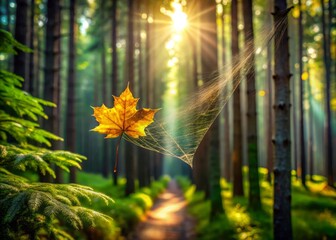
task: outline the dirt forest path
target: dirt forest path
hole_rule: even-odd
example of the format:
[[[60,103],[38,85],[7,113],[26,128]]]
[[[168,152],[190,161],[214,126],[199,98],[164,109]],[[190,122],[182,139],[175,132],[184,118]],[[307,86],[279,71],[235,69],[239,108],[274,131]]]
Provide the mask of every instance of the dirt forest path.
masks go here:
[[[186,206],[187,204],[180,189],[174,179],[168,185],[168,187],[165,192],[161,194],[155,202],[153,208],[147,213],[147,218],[138,225],[132,237],[128,238],[130,240],[195,240],[194,228],[195,222],[187,212]]]

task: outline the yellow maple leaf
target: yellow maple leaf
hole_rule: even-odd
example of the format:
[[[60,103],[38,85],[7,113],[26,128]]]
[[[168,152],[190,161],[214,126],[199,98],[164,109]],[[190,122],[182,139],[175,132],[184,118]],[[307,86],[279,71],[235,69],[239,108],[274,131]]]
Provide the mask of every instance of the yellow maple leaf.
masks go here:
[[[145,108],[138,110],[136,108],[139,98],[134,98],[128,86],[121,94],[119,97],[113,96],[114,100],[114,108],[107,108],[104,104],[100,107],[94,107],[94,113],[93,115],[99,123],[99,126],[91,130],[104,134],[107,134],[106,138],[115,138],[122,135],[124,133],[133,138],[138,138],[141,136],[146,136],[145,128],[153,122],[154,115],[160,109],[153,109]]]
[[[107,134],[106,138],[115,138],[119,136],[119,140],[116,147],[116,157],[114,169],[115,174],[117,172],[118,156],[118,151],[121,139],[124,133],[133,138],[138,138],[142,136],[146,136],[145,129],[148,126],[155,120],[153,120],[155,113],[160,109],[153,109],[145,108],[138,110],[136,108],[139,98],[134,98],[130,90],[128,85],[126,89],[121,94],[119,97],[113,96],[114,100],[114,108],[107,108],[103,103],[101,107],[94,107],[94,112],[93,116],[95,117],[99,124],[99,125],[92,130],[103,134]]]

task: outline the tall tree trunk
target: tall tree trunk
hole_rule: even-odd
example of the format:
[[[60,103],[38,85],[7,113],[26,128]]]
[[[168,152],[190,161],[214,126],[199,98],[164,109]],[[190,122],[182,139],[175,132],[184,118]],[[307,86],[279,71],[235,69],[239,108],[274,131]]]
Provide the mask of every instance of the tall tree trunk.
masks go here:
[[[235,90],[233,98],[234,104],[234,140],[233,152],[232,156],[233,162],[233,196],[243,196],[244,194],[243,186],[242,163],[242,153],[243,149],[242,144],[242,125],[241,112],[240,89],[239,84]],[[232,59],[233,67],[239,67],[239,60],[238,27],[238,0],[232,0],[231,5],[231,27],[232,33],[231,35],[232,39],[231,43]],[[236,71],[233,77],[234,78],[234,82],[238,82],[240,77],[240,71]]]
[[[113,0],[112,5],[111,13],[112,25],[111,45],[112,51],[112,95],[117,96],[118,92],[118,73],[117,44],[117,5],[118,1],[117,0]],[[113,172],[113,184],[116,186],[118,183],[118,172]]]
[[[53,102],[57,104],[57,108],[47,108],[45,112],[49,117],[49,119],[44,121],[43,124],[44,129],[53,133],[60,136],[60,72],[61,40],[60,29],[61,23],[61,19],[60,15],[61,13],[60,0],[48,0],[47,5],[47,19],[48,19],[46,27],[46,39],[44,83],[44,99]],[[62,182],[62,173],[60,169],[56,167],[56,182]],[[53,149],[60,149],[60,143],[61,142],[57,141],[53,143]],[[47,179],[41,179],[44,180],[49,180]]]
[[[76,91],[75,93],[76,79],[75,65],[76,47],[75,37],[76,27],[75,21],[76,13],[75,9],[76,7],[76,0],[70,0],[70,8],[69,15],[70,19],[69,28],[69,47],[68,52],[69,50],[68,75],[68,87],[67,98],[66,131],[66,146],[69,151],[75,152],[76,148],[76,127],[75,123],[76,121],[75,117]],[[75,183],[76,181],[76,168],[72,167],[70,170],[70,182]]]
[[[309,106],[309,136],[308,151],[309,167],[310,180],[313,181],[314,167],[314,130],[313,123],[314,119],[313,110],[313,106],[312,101],[313,103],[313,98],[311,88],[311,78],[309,75],[308,82],[308,88]],[[309,69],[308,72],[309,74]]]
[[[127,59],[127,78],[126,78],[130,85],[130,89],[134,89],[134,38],[133,34],[134,24],[134,0],[128,0],[128,27],[127,34],[128,32],[127,41],[126,57]],[[126,148],[126,152],[125,156],[126,160],[126,167],[125,171],[126,177],[126,185],[125,194],[128,195],[135,192],[135,170],[134,151],[134,147],[129,143],[127,143]]]
[[[101,88],[102,94],[102,99],[105,104],[109,101],[108,99],[107,78],[106,59],[105,36],[105,32],[103,31],[99,34],[101,34],[101,60],[102,80],[102,90]],[[109,143],[111,143],[107,140],[106,139],[103,143],[103,157],[102,174],[104,178],[108,178],[109,177],[110,169],[109,148],[110,149]],[[106,2],[105,0],[101,0],[100,5],[101,3],[101,14],[102,22],[105,22],[105,12]]]
[[[30,33],[29,35],[30,30],[29,21],[30,23],[29,12],[29,0],[17,0],[16,14],[15,35],[15,39],[19,42],[29,47],[30,41],[29,42]],[[14,55],[14,73],[24,78],[24,90],[28,92],[30,83],[29,76],[29,55],[19,50],[18,54]]]
[[[205,1],[203,0],[201,4],[204,4],[202,9],[207,9],[207,12],[202,15],[202,20],[201,21],[204,26],[206,30],[202,33],[201,42],[202,40],[201,49],[201,61],[202,71],[203,77],[210,74],[218,73],[218,52],[217,47],[218,45],[217,40],[216,7],[216,0],[209,0]],[[212,125],[209,130],[207,134],[209,135],[209,151],[205,153],[205,158],[203,161],[208,158],[210,163],[209,170],[210,189],[211,213],[211,217],[213,218],[220,214],[224,212],[222,201],[221,193],[220,180],[220,175],[219,134],[219,119],[217,118]],[[220,103],[216,102],[215,105],[217,105]],[[208,44],[204,43],[208,40]]]
[[[272,55],[271,44],[268,44],[267,49],[267,77],[266,75],[268,97],[267,100],[267,112],[268,126],[266,131],[267,137],[266,135],[267,157],[267,167],[268,171],[267,176],[267,180],[270,184],[272,182],[272,178],[273,160],[274,156],[273,151],[272,139],[273,121],[273,108],[272,110],[273,102],[273,95],[272,74]],[[272,6],[272,2],[270,1],[268,2],[269,6],[268,9],[270,11],[267,16],[267,22],[272,22],[271,16]]]
[[[101,90],[102,94],[103,102],[107,103],[108,102],[107,95],[107,78],[106,59],[105,39],[103,32],[102,34],[101,45],[101,57],[102,85],[102,89]],[[108,150],[110,147],[108,143],[110,142],[106,140],[103,143],[103,157],[102,174],[104,178],[108,178],[109,177],[110,169],[109,157]]]
[[[10,21],[11,23],[10,18],[10,0],[6,0],[5,6],[6,10],[6,19],[7,23],[6,30],[9,32],[11,32]]]
[[[252,0],[244,0],[242,7],[243,8],[244,24],[245,55],[248,60],[247,65],[246,77],[247,83],[248,107],[247,111],[248,125],[248,155],[249,177],[249,206],[253,209],[261,209],[260,189],[259,180],[258,148],[257,129],[257,120],[256,99],[255,76],[255,65],[254,42],[253,20],[252,17]]]
[[[217,32],[213,25],[215,23],[213,19],[216,15],[212,16],[214,9],[215,1],[209,0],[206,0],[199,2],[200,8],[206,10],[200,17],[200,23],[202,27],[200,30],[200,48],[201,60],[202,78],[203,82],[207,81],[215,71],[218,71],[217,54],[217,36],[215,39],[214,35]],[[216,147],[211,145],[216,143],[211,143],[212,135],[213,131],[217,130],[218,124],[216,119],[214,124],[211,128],[205,135],[200,144],[195,154],[193,162],[193,174],[196,187],[197,191],[204,191],[206,199],[211,198],[211,190],[212,186],[208,185],[210,181],[211,185],[214,180],[210,175],[212,170],[212,158],[214,160],[213,156],[210,156],[210,148]],[[211,44],[208,42],[211,41]]]
[[[30,44],[29,43],[30,48],[34,51],[29,55],[29,81],[28,92],[35,96],[37,96],[36,94],[35,73],[36,72],[35,69],[36,68],[35,61],[35,57],[37,53],[38,55],[38,50],[36,49],[35,38],[35,23],[34,19],[35,15],[35,0],[31,0],[30,3],[30,22],[29,20],[30,26],[30,38],[29,36]]]
[[[231,152],[230,131],[230,117],[229,112],[230,104],[228,103],[224,106],[223,110],[224,124],[223,128],[224,130],[224,136],[223,138],[225,146],[224,153],[224,175],[227,181],[230,182],[231,180],[231,162]],[[222,33],[222,65],[225,66],[226,64],[226,43],[225,38],[226,40],[225,31],[225,6],[226,6],[223,2],[222,6],[223,10],[222,19],[222,29],[221,27]],[[226,95],[228,91],[227,91],[223,93]]]
[[[144,54],[142,42],[141,35],[142,24],[143,22],[141,14],[136,14],[137,17],[138,15],[136,27],[137,29],[136,33],[138,45],[139,52],[138,59],[138,75],[139,95],[140,99],[146,100],[146,83],[144,76],[144,70],[145,64],[143,60],[143,56]],[[140,188],[147,186],[148,182],[146,179],[148,164],[147,162],[148,150],[147,150],[143,148],[139,148],[138,151],[137,166],[137,170],[139,185]],[[136,6],[135,7],[140,13],[143,1],[141,0],[140,0],[135,2]]]
[[[10,0],[6,0],[5,4],[6,12],[6,16],[7,26],[6,24],[5,29],[9,32],[11,32],[11,19],[10,4]],[[12,58],[11,56],[8,56],[7,65],[7,70],[11,72],[13,71],[12,69],[13,65]]]
[[[149,20],[152,19],[153,6],[150,0],[146,0],[145,3],[147,13],[146,30],[146,44],[145,49],[146,47],[145,68],[145,79],[146,79],[144,91],[144,96],[146,101],[146,106],[151,106],[151,101],[150,96],[152,92],[151,86],[153,81],[153,60],[154,62],[153,53],[154,39],[153,22]],[[143,178],[144,182],[144,186],[148,186],[151,181],[150,175],[150,171],[151,155],[149,151],[144,151],[144,154],[142,155],[143,167],[143,171],[144,173]]]
[[[299,103],[299,114],[300,130],[299,128],[300,134],[300,147],[301,177],[301,181],[303,186],[306,187],[306,158],[305,149],[304,128],[304,115],[303,102],[304,88],[302,76],[303,70],[303,63],[302,59],[303,55],[303,34],[302,13],[302,5],[301,0],[298,1],[299,7],[299,20],[298,18],[299,24],[299,34],[298,32],[299,40],[299,55],[298,53],[299,61],[299,91],[300,89],[299,98],[300,96]]]
[[[326,22],[324,1],[321,0],[322,12],[322,22],[323,44],[323,50],[324,54],[323,57],[325,68],[325,82],[326,80],[325,89],[325,126],[324,130],[325,138],[325,156],[327,175],[327,180],[328,186],[334,187],[333,165],[332,152],[332,137],[331,114],[331,108],[330,104],[331,96],[330,90],[331,84],[331,63],[330,44],[329,45],[330,36],[329,38],[330,33],[328,28],[327,30],[327,24]],[[328,10],[331,11],[331,9]],[[330,16],[330,11],[329,14]]]
[[[288,32],[287,5],[286,0],[274,0],[274,28],[276,28],[274,38],[275,43],[274,52],[274,57],[275,67],[274,71],[275,95],[275,103],[274,107],[275,113],[275,137],[274,142],[275,156],[274,179],[274,203],[273,210],[274,238],[275,240],[292,239],[291,212],[291,166],[290,161],[291,157],[290,138],[290,89],[289,84],[291,75],[289,69],[289,53]]]

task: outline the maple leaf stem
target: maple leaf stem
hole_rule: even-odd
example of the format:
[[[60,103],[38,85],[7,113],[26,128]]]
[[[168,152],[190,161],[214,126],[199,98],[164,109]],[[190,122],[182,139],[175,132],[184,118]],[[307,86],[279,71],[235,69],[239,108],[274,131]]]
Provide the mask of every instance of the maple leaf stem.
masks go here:
[[[113,172],[116,173],[117,173],[118,162],[119,154],[119,148],[120,144],[123,134],[124,133],[122,133],[119,138],[117,143],[116,150],[116,159]]]

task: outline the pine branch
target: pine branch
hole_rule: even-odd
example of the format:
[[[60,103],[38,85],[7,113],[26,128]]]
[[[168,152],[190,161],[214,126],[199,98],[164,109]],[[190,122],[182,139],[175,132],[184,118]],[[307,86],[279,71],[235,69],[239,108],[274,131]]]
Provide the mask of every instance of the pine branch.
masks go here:
[[[98,201],[102,201],[107,205],[113,202],[111,198],[101,193],[94,192],[91,188],[74,184],[29,183],[20,177],[13,174],[5,174],[0,172],[0,212],[1,210],[0,223],[9,227],[16,224],[19,219],[22,225],[26,221],[30,222],[32,216],[39,217],[37,223],[44,228],[48,228],[48,231],[55,231],[55,226],[48,224],[56,221],[64,224],[74,229],[78,230],[95,226],[97,222],[109,225],[113,219],[108,216],[82,206],[85,203],[90,204],[93,200]],[[40,227],[35,226],[36,234]]]

